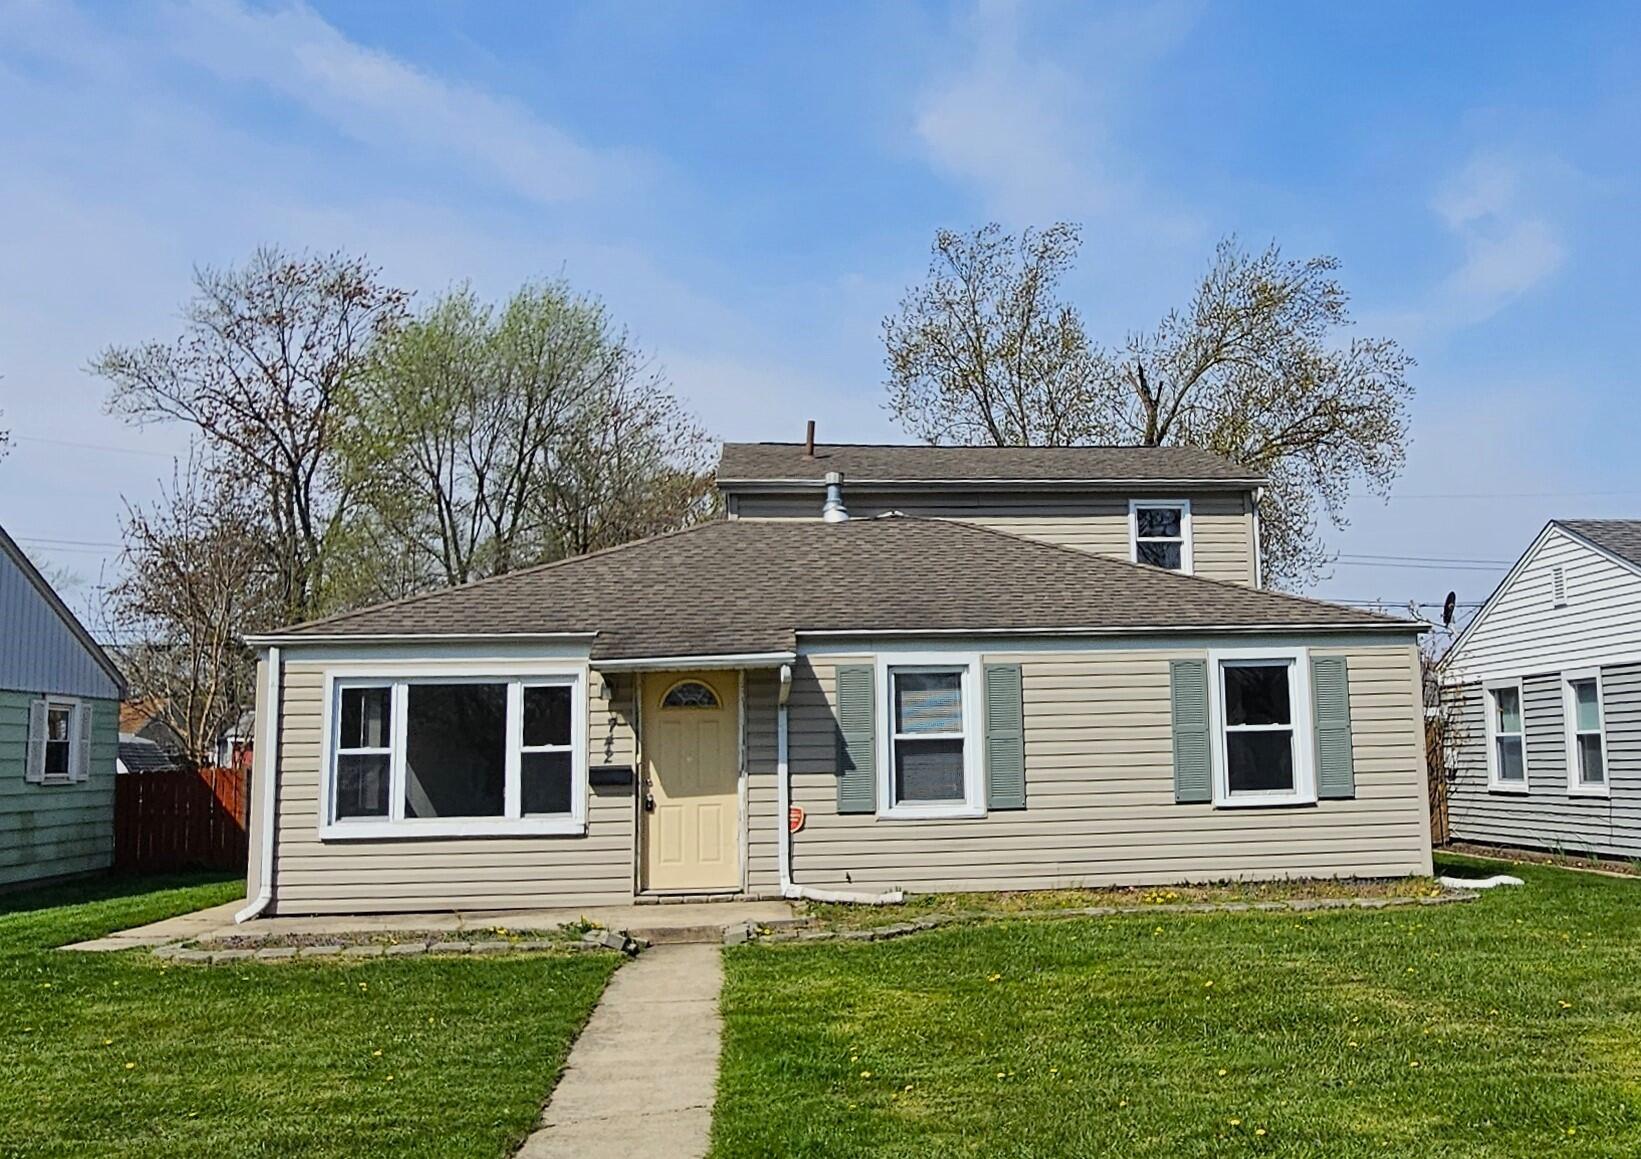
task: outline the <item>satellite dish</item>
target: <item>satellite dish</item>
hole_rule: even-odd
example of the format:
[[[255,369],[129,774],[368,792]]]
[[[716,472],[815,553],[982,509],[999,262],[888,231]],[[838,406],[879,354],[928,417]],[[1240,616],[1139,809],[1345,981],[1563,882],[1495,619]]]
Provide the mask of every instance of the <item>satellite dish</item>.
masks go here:
[[[1449,628],[1452,624],[1456,606],[1456,592],[1450,590],[1445,599],[1443,605],[1443,625]]]

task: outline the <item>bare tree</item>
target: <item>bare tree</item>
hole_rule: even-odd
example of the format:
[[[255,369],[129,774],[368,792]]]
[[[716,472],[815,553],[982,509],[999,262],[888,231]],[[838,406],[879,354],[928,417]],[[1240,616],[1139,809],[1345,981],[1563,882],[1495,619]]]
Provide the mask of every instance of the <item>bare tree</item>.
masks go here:
[[[706,486],[702,450],[707,440],[595,300],[551,283],[524,287],[497,313],[464,288],[445,297],[384,340],[369,375],[361,380],[342,446],[377,537],[379,557],[406,561],[405,580],[424,568],[426,583],[454,584],[671,527],[691,517]]]
[[[281,613],[280,579],[259,543],[260,514],[234,478],[209,474],[194,460],[174,477],[161,499],[146,509],[127,507],[123,578],[107,592],[103,612],[106,629],[122,642],[123,665],[135,697],[147,700],[180,739],[187,758],[199,764],[211,762],[217,740],[235,725],[254,700],[255,657],[242,641],[245,631],[269,625]]]
[[[1338,260],[1325,256],[1299,262],[1283,259],[1276,245],[1254,255],[1225,239],[1187,309],[1171,312],[1154,332],[1131,336],[1120,351],[1090,349],[1074,310],[1053,298],[1053,285],[1075,256],[1078,235],[1068,225],[1023,235],[1018,245],[993,224],[964,237],[937,235],[929,285],[908,295],[898,316],[885,321],[891,411],[909,431],[930,441],[975,440],[1001,444],[1068,445],[1092,441],[1204,447],[1267,475],[1271,483],[1259,507],[1267,579],[1293,587],[1314,579],[1328,562],[1318,523],[1344,526],[1343,506],[1357,485],[1383,495],[1405,463],[1411,358],[1391,339],[1337,337],[1349,323],[1348,297],[1336,278]],[[1045,356],[1042,335],[1046,316],[1062,320],[1052,330],[1063,342]]]
[[[196,270],[194,299],[184,308],[184,333],[173,342],[105,349],[89,368],[112,383],[109,409],[135,422],[182,421],[197,428],[212,468],[232,462],[232,472],[259,497],[260,527],[274,560],[285,617],[295,619],[324,611],[327,544],[343,525],[348,503],[332,455],[341,408],[363,367],[372,342],[398,322],[406,295],[380,284],[378,270],[344,255],[294,256],[275,249],[259,249],[244,267]]]
[[[1109,439],[1114,424],[1095,399],[1103,376],[1076,309],[1056,297],[1056,285],[1075,259],[1081,235],[1076,226],[1061,222],[1040,232],[1028,230],[1015,239],[994,223],[967,235],[941,229],[934,240],[927,282],[911,291],[882,325],[889,372],[890,410],[910,433],[929,442],[983,443],[999,445],[1069,445]]]

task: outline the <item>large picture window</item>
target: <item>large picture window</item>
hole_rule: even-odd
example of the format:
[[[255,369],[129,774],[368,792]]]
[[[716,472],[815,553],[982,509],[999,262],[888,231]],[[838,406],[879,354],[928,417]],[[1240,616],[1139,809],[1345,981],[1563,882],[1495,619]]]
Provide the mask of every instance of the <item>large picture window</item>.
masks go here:
[[[496,679],[422,677],[380,680],[345,678],[333,682],[331,759],[324,833],[333,837],[579,832],[585,817],[584,692],[580,675],[548,678]]]
[[[1308,804],[1316,800],[1307,656],[1300,651],[1291,653],[1227,653],[1214,657],[1215,684],[1213,712],[1217,725],[1215,800],[1220,805]]]
[[[979,742],[974,734],[977,718],[974,697],[976,661],[968,655],[936,655],[886,659],[879,669],[886,702],[883,714],[879,808],[883,816],[916,817],[951,817],[979,815],[984,809],[981,787]]]

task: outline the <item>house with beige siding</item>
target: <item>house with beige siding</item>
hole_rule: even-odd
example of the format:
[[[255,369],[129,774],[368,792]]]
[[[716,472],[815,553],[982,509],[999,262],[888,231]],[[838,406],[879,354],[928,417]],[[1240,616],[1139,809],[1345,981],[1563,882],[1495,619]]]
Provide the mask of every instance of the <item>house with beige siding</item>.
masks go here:
[[[107,870],[113,857],[115,776],[119,707],[126,686],[119,670],[11,537],[0,528],[0,890]]]
[[[1389,877],[1430,872],[1416,624],[1263,589],[1258,555],[1259,478],[1203,451],[1150,448],[957,448],[727,444],[718,474],[727,517],[621,547],[291,627],[260,638],[251,900],[244,916],[622,904],[680,896],[879,899],[903,891],[987,890],[1309,877]]]
[[[1634,859],[1641,856],[1641,520],[1555,520],[1546,525],[1444,656],[1439,671],[1445,731],[1450,832],[1457,840]]]

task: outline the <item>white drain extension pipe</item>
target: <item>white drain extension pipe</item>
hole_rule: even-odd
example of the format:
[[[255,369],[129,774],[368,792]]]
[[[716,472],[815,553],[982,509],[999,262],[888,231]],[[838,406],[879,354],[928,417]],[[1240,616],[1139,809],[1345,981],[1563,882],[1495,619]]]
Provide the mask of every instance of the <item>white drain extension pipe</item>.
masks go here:
[[[777,710],[777,768],[778,826],[777,849],[781,897],[786,899],[853,904],[878,905],[899,904],[903,899],[903,893],[897,890],[875,895],[849,892],[816,889],[795,884],[792,877],[791,785],[789,763],[789,734],[788,703],[791,689],[792,673],[790,664],[781,666]]]

